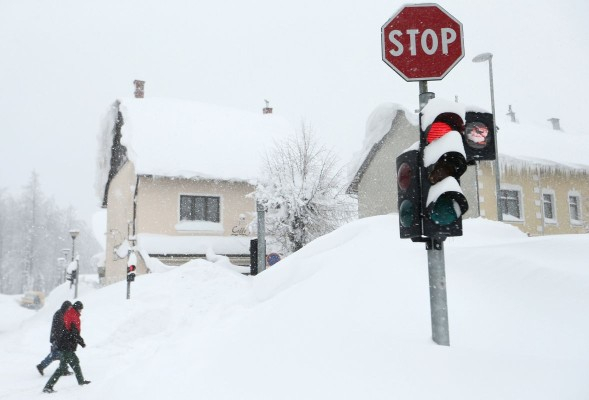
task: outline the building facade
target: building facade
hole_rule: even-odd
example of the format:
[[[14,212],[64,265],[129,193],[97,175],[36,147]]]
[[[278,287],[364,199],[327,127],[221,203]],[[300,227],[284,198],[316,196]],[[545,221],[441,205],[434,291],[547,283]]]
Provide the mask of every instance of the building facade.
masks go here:
[[[102,284],[109,284],[125,279],[131,251],[136,254],[138,274],[173,267],[198,258],[213,260],[225,259],[240,272],[249,271],[250,240],[255,236],[256,207],[254,194],[256,181],[263,158],[260,152],[264,145],[294,132],[287,122],[273,115],[268,105],[260,115],[203,104],[181,101],[144,98],[144,90],[136,98],[117,100],[110,109],[102,139],[103,147],[98,159],[101,170],[96,184],[107,212],[105,268],[101,275]]]

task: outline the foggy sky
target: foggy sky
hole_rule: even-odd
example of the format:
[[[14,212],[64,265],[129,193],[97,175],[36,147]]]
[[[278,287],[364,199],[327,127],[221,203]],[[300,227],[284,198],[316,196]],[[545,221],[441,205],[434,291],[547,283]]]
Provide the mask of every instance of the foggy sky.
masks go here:
[[[381,60],[380,28],[402,5],[389,0],[293,1],[260,0],[256,1],[221,0],[214,2],[182,0],[106,0],[81,2],[77,0],[0,0],[0,186],[17,194],[35,168],[45,193],[54,197],[61,206],[72,205],[87,219],[100,205],[94,189],[98,132],[108,107],[116,98],[133,96],[133,79],[146,80],[146,96],[187,99],[260,112],[267,98],[275,112],[288,118],[297,127],[303,119],[311,124],[321,140],[336,149],[345,163],[361,148],[366,120],[373,108],[384,102],[396,102],[412,110],[418,107],[418,82],[407,83]],[[589,4],[581,0],[547,1],[492,1],[453,0],[438,3],[463,24],[466,57],[441,81],[428,83],[435,96],[490,108],[488,63],[472,64],[472,58],[482,52],[493,52],[496,113],[506,113],[510,104],[521,121],[548,125],[547,118],[560,117],[562,129],[587,134],[583,118],[587,108],[588,79],[583,75],[589,62],[586,18],[589,14]],[[195,138],[194,146],[207,146],[206,137]]]

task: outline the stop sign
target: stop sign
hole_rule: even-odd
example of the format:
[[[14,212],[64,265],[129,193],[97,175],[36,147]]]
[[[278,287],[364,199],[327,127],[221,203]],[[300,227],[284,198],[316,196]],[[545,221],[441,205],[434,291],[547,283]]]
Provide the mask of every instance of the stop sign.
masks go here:
[[[464,53],[462,24],[440,6],[436,4],[414,4],[403,7],[382,26],[382,59],[387,64],[407,81],[432,80],[440,80],[463,58]]]

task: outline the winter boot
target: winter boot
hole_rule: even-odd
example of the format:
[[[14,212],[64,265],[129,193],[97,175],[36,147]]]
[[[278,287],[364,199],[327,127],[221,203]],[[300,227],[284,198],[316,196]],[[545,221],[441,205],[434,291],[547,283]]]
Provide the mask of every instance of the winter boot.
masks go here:
[[[55,393],[56,391],[51,387],[46,387],[43,389],[43,393]]]
[[[43,376],[44,374],[43,369],[41,365],[41,364],[37,365],[36,367],[39,373]]]
[[[86,385],[90,383],[91,383],[91,381],[85,380],[82,382],[78,384],[81,385]]]

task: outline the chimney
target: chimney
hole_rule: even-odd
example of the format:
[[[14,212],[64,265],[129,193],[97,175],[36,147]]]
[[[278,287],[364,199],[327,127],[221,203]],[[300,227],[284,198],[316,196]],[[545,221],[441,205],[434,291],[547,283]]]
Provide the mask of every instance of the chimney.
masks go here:
[[[135,90],[134,94],[135,98],[144,98],[144,89],[145,81],[137,80],[134,81],[135,86]]]
[[[560,131],[561,130],[559,120],[558,118],[551,118],[546,121],[550,121],[552,124],[553,129],[556,130]]]
[[[509,115],[511,119],[511,122],[517,122],[515,115],[515,113],[512,109],[512,107],[510,104],[508,107],[508,113],[505,115]]]
[[[269,106],[269,102],[268,100],[264,100],[266,104],[266,106],[267,107],[263,108],[263,114],[272,114],[273,109],[270,107]]]

